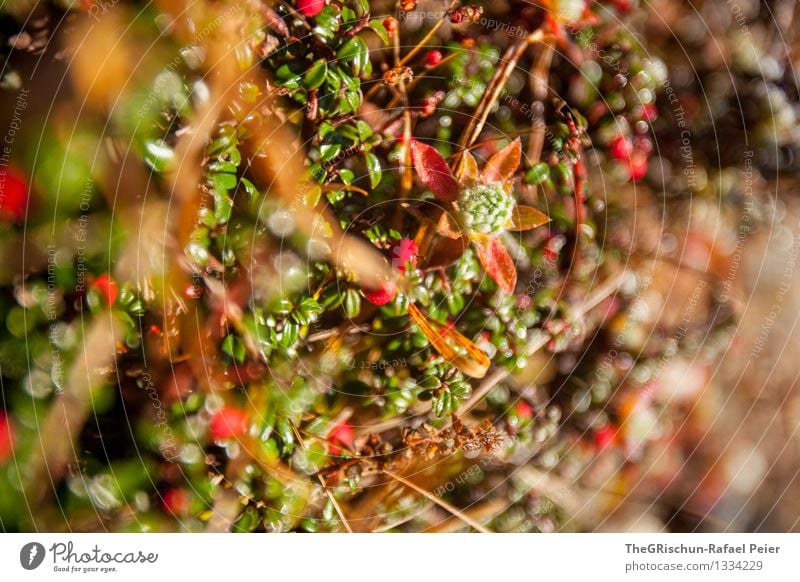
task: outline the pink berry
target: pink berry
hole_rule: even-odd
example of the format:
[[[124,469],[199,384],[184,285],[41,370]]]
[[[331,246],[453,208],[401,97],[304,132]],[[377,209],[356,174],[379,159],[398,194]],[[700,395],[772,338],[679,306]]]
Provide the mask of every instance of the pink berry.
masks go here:
[[[627,161],[630,157],[633,150],[633,145],[632,141],[629,137],[622,135],[618,136],[610,143],[609,148],[610,153],[613,158],[619,161]]]
[[[635,141],[634,148],[649,155],[653,150],[653,142],[648,137],[638,136]]]
[[[241,409],[231,406],[226,406],[215,413],[211,418],[209,425],[209,433],[214,440],[221,440],[228,439],[239,436],[245,433],[247,429],[248,419],[246,413]]]
[[[325,6],[325,0],[297,0],[296,5],[298,11],[304,16],[309,17],[313,17],[319,14]]]
[[[657,107],[653,103],[647,104],[642,107],[641,117],[645,122],[651,123],[657,119],[658,115]]]
[[[15,223],[22,222],[26,216],[29,194],[29,189],[27,183],[19,173],[9,167],[4,173],[0,173],[0,220],[4,220]]]
[[[435,66],[439,64],[443,57],[441,52],[437,50],[430,50],[425,54],[424,59],[425,66],[430,68]]]
[[[349,422],[345,421],[332,429],[328,436],[328,440],[348,448],[352,446],[355,437],[355,433],[353,427]],[[332,454],[341,454],[341,449],[334,445],[329,446]]]
[[[368,301],[377,306],[381,306],[386,304],[393,300],[397,294],[398,290],[396,284],[392,281],[388,281],[379,289],[374,291],[364,290],[364,294]]]
[[[102,274],[91,283],[91,287],[97,291],[104,300],[108,306],[112,306],[116,302],[118,295],[118,285],[110,275],[106,274]]]
[[[392,266],[403,272],[406,272],[406,266],[409,262],[415,269],[417,265],[419,248],[413,239],[403,238],[394,249],[394,254],[395,256],[392,261]]]

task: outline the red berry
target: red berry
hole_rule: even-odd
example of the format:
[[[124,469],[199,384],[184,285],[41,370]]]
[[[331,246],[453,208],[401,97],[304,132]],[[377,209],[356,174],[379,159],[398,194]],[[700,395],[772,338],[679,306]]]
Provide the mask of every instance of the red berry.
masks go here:
[[[221,440],[228,439],[239,436],[245,433],[247,429],[248,419],[246,413],[242,410],[238,408],[230,406],[225,406],[211,417],[209,424],[209,433],[214,440]]]
[[[188,512],[189,506],[189,498],[185,489],[181,488],[173,488],[166,491],[162,496],[164,508],[170,513],[177,516],[184,515]]]
[[[437,50],[430,50],[425,54],[424,59],[425,66],[430,68],[435,66],[439,64],[443,57],[441,52]]]
[[[519,418],[524,419],[530,419],[533,414],[533,410],[530,404],[524,400],[520,400],[515,406],[514,412]]]
[[[393,300],[397,294],[398,291],[397,286],[393,281],[387,281],[380,289],[373,291],[364,290],[364,294],[368,301],[377,306],[381,306],[386,304]]]
[[[602,450],[613,444],[616,439],[616,430],[610,425],[606,425],[595,432],[594,437],[595,446],[598,450]]]
[[[184,296],[190,299],[199,299],[203,294],[203,288],[198,284],[193,284],[189,283],[191,284],[187,284],[184,290]]]
[[[647,174],[649,163],[647,155],[637,151],[632,154],[629,163],[629,176],[630,180],[635,181],[641,180]]]
[[[112,306],[116,301],[118,294],[118,285],[110,275],[106,274],[102,274],[91,283],[91,287],[97,291],[104,300],[108,306]]]
[[[429,117],[435,113],[437,104],[434,98],[428,97],[423,100],[421,110],[421,115],[424,117]]]
[[[350,448],[352,445],[355,437],[355,433],[353,427],[349,422],[345,421],[331,430],[328,436],[328,440],[334,443]],[[332,445],[330,447],[331,453],[338,454],[342,451],[339,447]]]
[[[20,174],[10,168],[4,171],[0,169],[0,220],[4,220],[15,223],[23,221],[26,215],[29,195],[29,189],[27,184]]]
[[[398,29],[398,24],[397,20],[393,17],[389,16],[390,17],[385,18],[383,22],[384,27],[390,35],[394,35]]]
[[[418,255],[419,250],[416,243],[413,239],[403,238],[394,248],[394,257],[392,260],[392,266],[405,273],[407,264],[410,262],[415,269],[417,265]]]
[[[297,0],[296,5],[298,11],[303,15],[307,17],[313,17],[319,14],[325,6],[325,0]]]
[[[619,161],[627,161],[630,157],[633,150],[633,145],[632,140],[627,136],[622,135],[618,136],[610,143],[609,148],[610,153],[613,158]]]
[[[628,12],[632,9],[633,5],[632,0],[613,0],[613,4],[617,11],[624,14]]]
[[[4,413],[0,411],[0,463],[4,462],[12,457],[15,437],[14,428],[8,416]]]

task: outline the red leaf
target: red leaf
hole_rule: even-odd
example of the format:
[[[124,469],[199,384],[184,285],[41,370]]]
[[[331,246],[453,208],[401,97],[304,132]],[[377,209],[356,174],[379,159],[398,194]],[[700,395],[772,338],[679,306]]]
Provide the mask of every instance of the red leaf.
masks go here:
[[[410,144],[413,164],[417,173],[425,185],[440,198],[446,201],[453,201],[457,199],[460,188],[447,163],[435,148],[412,139]]]
[[[517,274],[515,266],[512,259],[498,237],[479,237],[475,236],[472,240],[477,252],[478,257],[485,270],[500,287],[509,293],[513,293],[516,284]]]
[[[521,142],[518,137],[514,141],[491,157],[484,168],[482,174],[484,181],[489,182],[502,182],[511,179],[519,166],[521,158]]]

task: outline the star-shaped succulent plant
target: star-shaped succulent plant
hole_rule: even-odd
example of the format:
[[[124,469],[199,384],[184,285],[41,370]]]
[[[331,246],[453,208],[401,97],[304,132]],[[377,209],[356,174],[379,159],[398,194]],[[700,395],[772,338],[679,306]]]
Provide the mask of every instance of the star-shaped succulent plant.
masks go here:
[[[530,207],[517,205],[513,193],[513,177],[521,161],[521,146],[519,138],[492,156],[480,171],[474,156],[467,151],[463,153],[461,180],[456,178],[445,160],[434,148],[415,140],[410,143],[413,165],[422,182],[441,200],[451,205],[453,209],[445,212],[440,223],[440,231],[453,238],[466,237],[471,242],[484,269],[501,288],[510,293],[514,291],[517,278],[516,268],[500,237],[504,231],[523,231],[545,224],[550,220],[546,215]]]

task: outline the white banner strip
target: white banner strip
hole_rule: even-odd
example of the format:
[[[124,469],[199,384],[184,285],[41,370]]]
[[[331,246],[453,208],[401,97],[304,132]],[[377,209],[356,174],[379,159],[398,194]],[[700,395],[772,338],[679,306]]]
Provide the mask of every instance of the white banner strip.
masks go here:
[[[208,581],[247,580],[321,580],[325,582],[440,580],[474,581],[507,580],[671,580],[676,579],[797,581],[800,574],[800,535],[782,534],[521,534],[492,535],[380,534],[6,534],[0,536],[0,570],[3,580],[23,581],[77,579],[121,581],[164,580]]]

